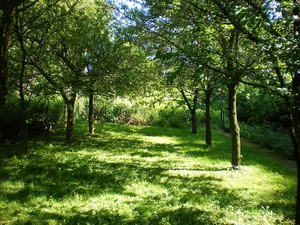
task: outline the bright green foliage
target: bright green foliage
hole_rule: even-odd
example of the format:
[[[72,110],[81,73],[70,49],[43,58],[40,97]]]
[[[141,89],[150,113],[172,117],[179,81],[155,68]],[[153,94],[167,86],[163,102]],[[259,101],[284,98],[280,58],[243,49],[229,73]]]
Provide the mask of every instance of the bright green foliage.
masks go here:
[[[0,214],[1,222],[8,224],[117,224],[157,224],[170,225],[199,224],[208,225],[217,224],[221,225],[228,224],[252,225],[261,224],[271,225],[278,224],[293,225],[296,171],[281,163],[267,157],[268,153],[246,142],[244,144],[245,157],[242,169],[238,171],[231,170],[228,161],[230,154],[228,137],[218,131],[214,131],[213,148],[205,147],[205,142],[185,129],[180,129],[110,125],[104,124],[96,127],[97,132],[93,135],[89,135],[85,125],[78,125],[76,129],[80,131],[71,145],[62,144],[63,133],[57,132],[57,136],[49,136],[48,142],[40,138],[31,143],[32,153],[31,157],[15,156],[8,158],[1,158],[0,179]],[[2,153],[18,154],[18,145],[10,145],[9,149],[4,146],[0,147]],[[204,131],[200,130],[199,137],[204,136]]]
[[[149,99],[144,105],[140,102],[135,100],[131,100],[124,98],[118,98],[111,100],[102,100],[96,97],[94,108],[94,118],[96,122],[103,122],[125,124],[123,123],[138,125],[154,125],[164,127],[169,127],[184,128],[190,125],[190,117],[188,112],[185,107],[181,104],[176,103],[174,99],[170,99],[170,102],[160,102],[157,100],[151,104]],[[87,107],[86,105],[83,111],[82,109],[81,115],[85,118],[87,118]],[[144,97],[144,102],[146,99]]]

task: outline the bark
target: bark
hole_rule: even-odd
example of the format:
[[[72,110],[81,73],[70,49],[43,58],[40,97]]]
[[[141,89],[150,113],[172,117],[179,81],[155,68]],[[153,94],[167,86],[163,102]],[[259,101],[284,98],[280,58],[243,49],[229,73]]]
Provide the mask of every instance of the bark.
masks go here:
[[[196,89],[194,95],[193,101],[193,105],[191,113],[192,117],[192,134],[197,134],[197,119],[196,115],[197,103],[198,99],[199,91],[200,90]]]
[[[232,146],[232,157],[231,161],[233,169],[239,169],[241,164],[241,151],[240,130],[237,115],[237,92],[239,81],[242,77],[242,74],[238,70],[238,65],[239,39],[239,32],[236,28],[231,31],[230,38],[228,42],[228,49],[225,49],[226,54],[230,57],[227,59],[227,71],[232,74],[235,79],[229,78],[227,86],[228,88],[228,112],[230,127]]]
[[[28,145],[29,138],[27,120],[27,107],[24,96],[23,83],[20,83],[20,91],[19,89],[20,95],[20,130],[23,143],[23,150],[25,155],[29,155],[30,153]]]
[[[290,116],[292,124],[292,134],[294,146],[294,154],[297,165],[297,183],[296,202],[296,206],[295,223],[296,225],[300,225],[300,136],[299,132],[300,128],[300,121],[299,110],[295,109],[290,113]]]
[[[220,111],[220,117],[221,127],[224,131],[225,127],[225,124],[224,111],[222,108]]]
[[[292,85],[292,97],[293,95],[291,111],[290,115],[292,123],[292,132],[295,145],[294,148],[294,153],[297,164],[297,186],[296,205],[295,224],[300,225],[300,98],[299,94],[300,90],[300,65],[298,64],[295,69]],[[300,30],[300,7],[299,0],[293,0],[294,5],[293,14],[295,19],[293,25],[294,35],[296,54],[299,54],[300,44],[299,34]]]
[[[299,97],[298,95],[294,93],[295,98],[297,98],[293,100],[297,102],[294,105],[293,110],[291,114],[292,127],[292,131],[294,142],[294,154],[297,164],[297,185],[296,204],[296,216],[295,214],[296,220],[296,225],[300,225],[300,114],[300,102]],[[298,88],[297,87],[298,91],[300,88],[300,84],[297,84]],[[300,74],[296,75],[299,76],[299,75]]]
[[[237,107],[236,105],[237,99],[236,100],[237,95],[237,91],[238,85],[237,83],[233,81],[228,86],[228,93],[229,91],[228,99],[228,109],[230,128],[232,144],[232,158],[231,162],[233,167],[234,168],[238,170],[241,164],[241,150],[240,133],[240,129],[238,124],[237,113]]]
[[[72,141],[74,132],[74,112],[75,104],[76,94],[73,94],[71,98],[65,102],[67,106],[67,118],[66,125],[67,123],[66,132],[66,142],[69,143]]]
[[[89,128],[89,132],[90,134],[94,134],[94,120],[93,118],[94,114],[93,116],[94,106],[94,94],[92,90],[91,90],[89,94],[89,109],[88,118]]]
[[[192,128],[192,134],[197,134],[197,122],[196,111],[194,108],[191,112],[191,116]]]
[[[191,115],[192,130],[192,134],[197,134],[197,119],[196,115],[197,103],[198,99],[199,91],[200,90],[196,89],[194,94],[193,101],[193,105],[191,105],[184,91],[182,90],[179,91],[181,92],[186,104],[187,104],[189,110]]]
[[[206,129],[206,144],[207,146],[211,146],[212,142],[211,127],[211,101],[213,89],[212,88],[210,89],[205,90],[205,99],[206,117],[205,123]]]
[[[0,3],[0,10],[2,14],[0,18],[0,110],[2,109],[5,103],[7,94],[8,94],[6,81],[8,76],[8,53],[10,42],[11,33],[11,29],[13,21],[14,16],[18,6],[19,6],[25,2],[24,0],[13,0],[15,1],[7,0],[1,0]]]
[[[7,93],[8,95],[7,89],[6,82],[8,74],[8,54],[10,35],[11,26],[13,19],[13,10],[9,7],[3,4],[3,5],[0,9],[4,10],[3,11],[3,14],[1,18],[0,25],[0,77],[0,109],[4,106],[6,99]]]
[[[27,117],[28,103],[27,105],[25,100],[24,85],[24,81],[26,65],[27,52],[24,46],[24,41],[18,26],[16,24],[16,30],[17,38],[21,48],[22,53],[22,57],[21,70],[19,76],[19,85],[20,105],[20,128],[21,136],[23,143],[23,150],[25,155],[29,155],[30,153],[28,145],[29,138],[27,121]],[[16,22],[18,25],[18,18],[16,15]]]
[[[290,116],[290,117],[292,124],[292,133],[294,145],[294,153],[295,159],[297,163],[297,185],[296,206],[296,216],[295,214],[296,221],[295,225],[300,225],[300,98],[299,94],[300,86],[300,74],[299,72],[295,72],[293,79],[292,95],[293,97],[292,102],[292,106],[288,107],[291,109]]]

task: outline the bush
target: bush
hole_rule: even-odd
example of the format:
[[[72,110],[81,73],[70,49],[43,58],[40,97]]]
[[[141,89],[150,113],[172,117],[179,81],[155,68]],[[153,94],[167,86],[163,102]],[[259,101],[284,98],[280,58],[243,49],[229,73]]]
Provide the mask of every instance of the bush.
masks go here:
[[[51,126],[49,125],[57,125],[61,123],[63,118],[64,108],[64,104],[62,99],[58,97],[56,98],[48,99],[41,97],[35,97],[30,100],[27,113],[27,121],[29,130],[33,133],[39,133],[45,130]],[[18,95],[12,95],[7,97],[7,101],[0,113],[0,139],[13,139],[18,137],[20,132],[20,101]]]
[[[96,121],[101,121],[111,123],[124,123],[142,125],[153,125],[165,127],[169,127],[180,128],[189,126],[191,124],[189,111],[184,106],[180,107],[174,103],[165,104],[159,107],[155,107],[155,105],[151,104],[144,103],[144,104],[132,102],[127,99],[116,98],[112,101],[104,100],[95,100],[94,107],[94,117]],[[88,112],[88,103],[85,104],[85,109],[82,113],[84,118],[87,118]]]
[[[241,136],[245,138],[254,143],[258,144],[263,147],[270,149],[287,156],[292,158],[293,154],[293,145],[291,137],[289,134],[289,132],[281,128],[272,126],[271,124],[265,124],[261,126],[253,126],[247,125],[243,123],[240,123],[241,132]]]
[[[10,139],[17,138],[19,134],[19,100],[17,96],[8,96],[5,104],[3,108],[0,112],[0,140],[3,139]]]
[[[190,126],[191,122],[190,115],[189,111],[187,110],[183,107],[178,107],[171,105],[173,106],[167,106],[158,110],[158,114],[154,121],[152,121],[152,124],[155,125],[165,127],[182,128]]]
[[[119,123],[123,124],[128,122],[131,116],[132,112],[132,104],[128,101],[122,100],[118,98],[114,100],[114,101],[106,103],[105,105],[100,108],[100,119],[105,121],[106,122]]]
[[[154,121],[158,121],[158,111],[155,107],[147,105],[134,105],[132,109],[131,121],[128,121],[132,124],[143,125],[153,125],[154,123]]]
[[[37,98],[31,101],[28,108],[28,120],[29,124],[40,123],[44,123],[45,125],[52,124],[58,124],[63,123],[64,108],[64,104],[63,100],[59,97],[55,97],[57,98],[48,99],[44,98]]]

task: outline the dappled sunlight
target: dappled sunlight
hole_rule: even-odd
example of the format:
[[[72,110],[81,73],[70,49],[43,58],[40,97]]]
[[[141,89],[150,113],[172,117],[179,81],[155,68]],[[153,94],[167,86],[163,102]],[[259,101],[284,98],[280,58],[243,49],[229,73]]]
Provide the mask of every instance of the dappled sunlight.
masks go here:
[[[94,135],[84,135],[78,136],[75,142],[69,145],[61,144],[57,142],[41,144],[33,150],[34,154],[29,157],[13,157],[1,160],[2,166],[0,170],[0,216],[5,221],[11,220],[11,224],[39,223],[52,224],[122,224],[126,225],[135,224],[163,224],[167,225],[196,224],[275,224],[276,220],[286,224],[292,224],[295,183],[295,173],[282,167],[269,165],[261,165],[263,161],[256,151],[250,160],[252,165],[243,165],[240,170],[233,170],[230,166],[230,151],[225,150],[227,145],[228,138],[220,135],[220,144],[212,147],[204,146],[198,136],[187,134],[185,130],[168,129],[140,128],[143,132],[139,134],[139,127],[119,126],[113,126],[105,125],[106,129]],[[246,155],[251,151],[251,146],[247,146]]]
[[[144,198],[157,197],[161,199],[162,199],[169,195],[167,189],[163,188],[163,186],[149,182],[143,181],[138,181],[136,182],[126,186],[125,187],[124,193],[127,194],[129,194],[131,196],[136,196],[140,198]]]
[[[178,143],[176,139],[177,138],[172,137],[156,136],[145,136],[142,138],[145,142],[146,141],[156,144],[174,144]]]
[[[192,178],[198,177],[202,177],[206,175],[210,175],[214,169],[210,168],[205,169],[201,168],[202,169],[183,169],[169,170],[164,173],[170,176],[178,176]],[[215,177],[220,177],[218,178],[222,179],[224,174],[229,173],[231,173],[231,169],[229,167],[227,168],[217,169],[214,171]]]

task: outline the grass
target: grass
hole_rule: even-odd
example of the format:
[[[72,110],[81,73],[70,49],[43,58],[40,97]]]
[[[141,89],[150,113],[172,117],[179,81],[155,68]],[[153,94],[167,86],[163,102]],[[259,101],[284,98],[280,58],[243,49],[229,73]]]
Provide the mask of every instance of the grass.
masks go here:
[[[296,171],[288,166],[269,157],[267,151],[245,141],[243,145],[243,165],[241,171],[230,170],[230,138],[219,131],[213,131],[213,147],[209,148],[204,145],[204,130],[200,130],[198,135],[191,135],[189,130],[104,124],[96,126],[96,134],[88,135],[86,124],[78,124],[76,128],[75,142],[68,145],[63,142],[64,132],[58,132],[54,135],[46,136],[30,143],[32,154],[28,157],[17,155],[20,151],[17,143],[4,144],[0,146],[1,157],[0,178],[0,224],[125,224],[185,225],[192,224],[234,224],[238,225],[249,224],[293,224],[296,188]]]

